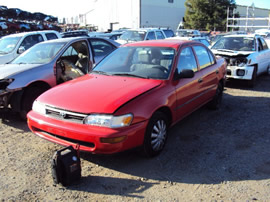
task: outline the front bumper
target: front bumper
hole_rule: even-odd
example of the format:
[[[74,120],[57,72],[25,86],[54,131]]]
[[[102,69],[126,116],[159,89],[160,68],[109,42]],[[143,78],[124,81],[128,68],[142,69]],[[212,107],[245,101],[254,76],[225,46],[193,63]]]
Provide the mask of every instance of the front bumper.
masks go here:
[[[245,80],[251,80],[252,78],[253,73],[254,69],[254,66],[246,66],[242,67],[236,66],[227,66],[227,71],[226,78],[240,79]]]
[[[27,114],[28,120],[28,125],[32,132],[40,137],[52,142],[66,146],[72,145],[73,146],[80,144],[80,150],[89,152],[94,153],[107,154],[111,154],[119,152],[139,146],[143,144],[144,136],[146,128],[148,121],[146,121],[131,125],[130,126],[118,129],[114,129],[101,127],[87,125],[76,123],[67,122],[63,120],[55,119],[39,114],[32,111]],[[111,138],[120,137],[125,136],[127,137],[121,142],[112,144],[110,143],[103,143],[99,140],[102,138]]]

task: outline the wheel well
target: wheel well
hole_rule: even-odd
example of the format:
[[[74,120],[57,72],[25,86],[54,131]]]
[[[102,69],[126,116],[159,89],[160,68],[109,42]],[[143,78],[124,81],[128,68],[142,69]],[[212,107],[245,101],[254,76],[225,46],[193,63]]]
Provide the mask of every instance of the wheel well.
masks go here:
[[[45,90],[47,90],[51,88],[51,86],[45,82],[41,81],[37,81],[37,82],[32,83],[29,85],[23,88],[22,95],[20,97],[19,106],[19,110],[20,112],[22,105],[21,105],[22,103],[23,98],[24,100],[24,95],[28,88],[29,89],[32,87],[37,87],[41,88]]]
[[[161,112],[167,116],[169,123],[167,124],[171,125],[172,121],[172,113],[170,109],[168,108],[170,107],[163,107],[159,108],[158,110],[155,111],[157,112],[158,111]]]

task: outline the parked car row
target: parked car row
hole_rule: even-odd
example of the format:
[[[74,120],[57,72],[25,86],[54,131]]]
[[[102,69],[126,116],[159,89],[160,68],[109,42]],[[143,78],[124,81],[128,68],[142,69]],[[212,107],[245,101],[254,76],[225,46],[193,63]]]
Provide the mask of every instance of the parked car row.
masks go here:
[[[145,155],[150,157],[158,155],[165,147],[169,128],[197,109],[206,104],[212,109],[218,109],[221,103],[226,79],[232,78],[249,80],[254,86],[257,75],[268,72],[270,75],[270,53],[266,41],[259,35],[232,35],[221,38],[210,48],[206,45],[196,40],[201,37],[191,37],[192,40],[179,40],[179,36],[164,40],[166,36],[162,29],[152,29],[129,30],[125,31],[120,38],[130,36],[136,37],[121,45],[116,41],[100,37],[80,36],[49,40],[36,44],[7,64],[0,66],[0,108],[10,108],[14,111],[19,113],[22,118],[28,118],[28,126],[34,134],[52,142],[67,146],[80,144],[80,149],[92,153],[111,154],[131,149],[137,148]],[[21,49],[17,47],[17,51]]]

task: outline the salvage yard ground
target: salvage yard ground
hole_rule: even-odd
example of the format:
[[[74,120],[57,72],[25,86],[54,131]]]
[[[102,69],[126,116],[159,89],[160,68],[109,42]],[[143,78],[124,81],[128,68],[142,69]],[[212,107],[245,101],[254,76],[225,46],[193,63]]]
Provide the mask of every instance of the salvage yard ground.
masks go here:
[[[144,158],[131,151],[112,156],[104,156],[81,153],[82,161],[82,180],[77,184],[66,188],[58,185],[53,184],[50,167],[50,161],[54,152],[62,147],[42,139],[31,133],[25,123],[20,121],[16,114],[6,113],[0,113],[0,141],[1,149],[0,180],[0,197],[1,201],[82,201],[137,201],[141,200],[148,201],[210,201],[214,200],[221,201],[270,201],[270,76],[262,76],[258,78],[257,84],[254,89],[246,88],[244,82],[228,82],[224,94],[223,105],[219,111],[211,111],[204,107],[171,128],[168,141],[165,150],[157,157],[150,159]]]

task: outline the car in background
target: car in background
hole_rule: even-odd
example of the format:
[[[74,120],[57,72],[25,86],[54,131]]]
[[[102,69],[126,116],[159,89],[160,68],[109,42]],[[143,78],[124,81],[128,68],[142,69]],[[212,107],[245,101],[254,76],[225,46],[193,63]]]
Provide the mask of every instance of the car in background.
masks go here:
[[[4,31],[8,29],[7,23],[3,21],[1,22],[0,20],[0,31]]]
[[[82,36],[86,37],[89,36],[88,33],[88,31],[82,30],[78,30],[74,31],[62,32],[60,33],[62,38],[73,37],[77,37]]]
[[[166,38],[174,37],[175,35],[174,31],[168,28],[159,28],[162,29],[166,36]]]
[[[165,33],[161,29],[157,28],[141,28],[137,29],[129,29],[124,32],[119,38],[120,39],[116,40],[118,43],[122,44],[134,42],[138,41],[151,40],[165,39],[166,37]]]
[[[190,37],[200,37],[201,35],[201,34],[199,30],[185,29],[178,29],[177,31],[176,29],[175,36],[180,37],[185,37],[189,38]]]
[[[87,73],[92,69],[93,65],[97,63],[101,60],[108,54],[116,49],[118,44],[113,41],[102,38],[78,37],[71,38],[63,38],[41,42],[33,46],[8,64],[0,65],[0,109],[5,109],[10,108],[14,111],[19,113],[22,118],[26,118],[26,114],[31,109],[33,101],[43,92],[56,85],[83,75]]]
[[[105,58],[95,67],[91,73],[58,86],[46,92],[37,98],[33,105],[32,111],[28,112],[28,126],[36,135],[50,141],[63,145],[80,145],[80,150],[96,153],[110,154],[138,147],[144,155],[152,157],[159,154],[164,148],[168,135],[168,128],[194,111],[205,104],[215,109],[220,106],[225,81],[226,63],[223,58],[216,58],[210,50],[202,44],[195,41],[165,40],[152,40],[126,44],[120,47]]]
[[[270,74],[270,50],[266,42],[262,36],[254,34],[249,35],[227,35],[218,40],[211,48],[211,49],[215,55],[220,56],[225,58],[228,64],[227,69],[227,79],[233,79],[246,80],[249,86],[252,87],[255,85],[258,74],[259,75],[266,73]]]
[[[15,34],[11,34],[3,37],[0,40],[0,64],[3,64],[11,62],[11,61],[26,50],[33,46],[34,45],[40,42],[53,39],[61,38],[59,32],[51,30],[47,30],[45,31],[27,32]]]

